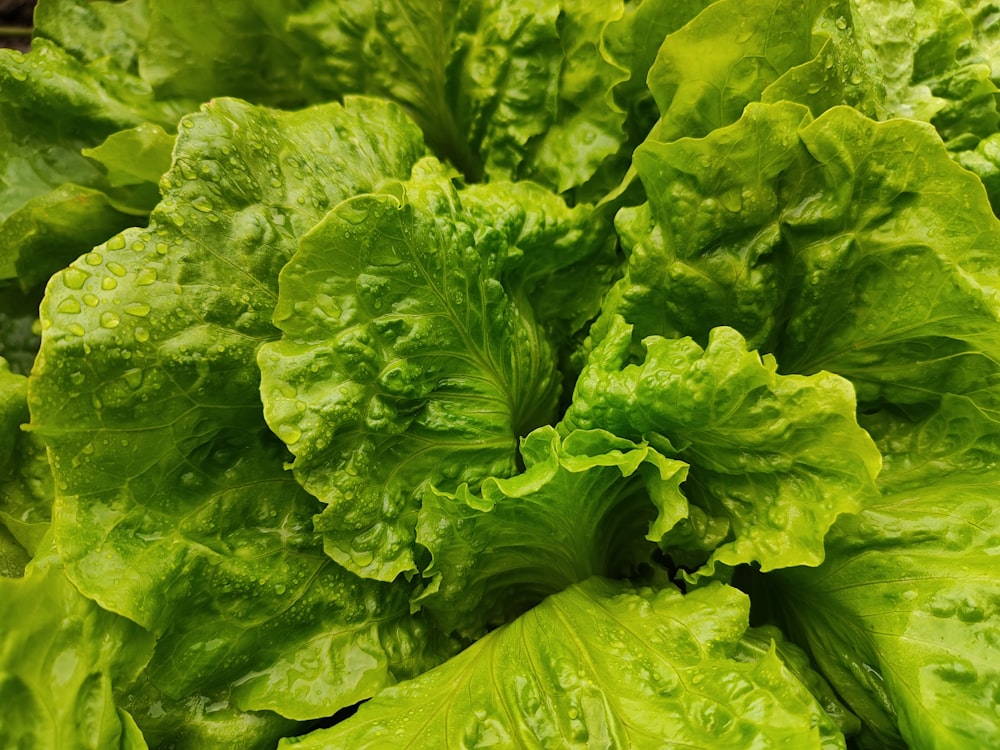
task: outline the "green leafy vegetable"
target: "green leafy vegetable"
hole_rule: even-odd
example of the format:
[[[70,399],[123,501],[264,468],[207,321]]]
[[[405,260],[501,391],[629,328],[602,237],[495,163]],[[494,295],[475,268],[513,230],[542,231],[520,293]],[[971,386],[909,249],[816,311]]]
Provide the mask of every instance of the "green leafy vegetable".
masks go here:
[[[842,748],[842,737],[809,692],[771,650],[750,656],[739,642],[747,627],[748,599],[736,590],[716,585],[683,596],[673,588],[639,589],[591,578],[556,595],[503,628],[487,636],[448,663],[408,683],[389,689],[339,726],[280,746],[329,750],[402,744],[414,748],[451,746],[556,747],[751,747],[758,743],[794,743],[795,747]]]
[[[0,746],[46,750],[270,750],[276,747],[650,747],[987,748],[1000,746],[1000,577],[996,568],[1000,482],[1000,11],[992,0],[434,0],[293,1],[39,0],[30,53],[0,52]]]
[[[412,549],[420,489],[428,484],[448,489],[516,472],[517,437],[554,418],[561,382],[557,372],[556,345],[596,311],[600,289],[563,284],[561,293],[584,295],[562,309],[547,291],[552,278],[577,264],[610,262],[610,248],[586,207],[573,210],[540,190],[499,185],[468,192],[469,209],[436,164],[420,164],[412,181],[385,186],[384,193],[358,196],[338,205],[304,238],[297,253],[282,272],[275,321],[286,336],[260,349],[261,385],[267,421],[296,457],[293,467],[303,486],[329,505],[317,522],[330,556],[354,572],[388,581],[417,568]],[[535,313],[533,298],[544,308]]]
[[[714,328],[704,351],[690,339],[645,338],[646,358],[640,364],[628,364],[632,329],[618,318],[591,354],[565,419],[566,426],[605,429],[624,437],[645,439],[669,456],[676,456],[692,465],[685,491],[694,506],[677,528],[661,519],[649,537],[677,555],[684,564],[704,564],[703,572],[711,574],[717,561],[730,566],[757,561],[763,570],[798,565],[815,565],[823,560],[823,536],[840,513],[857,511],[874,496],[880,457],[874,443],[855,421],[853,390],[847,381],[824,372],[807,377],[777,375],[775,359],[747,351],[743,340],[734,329]]]

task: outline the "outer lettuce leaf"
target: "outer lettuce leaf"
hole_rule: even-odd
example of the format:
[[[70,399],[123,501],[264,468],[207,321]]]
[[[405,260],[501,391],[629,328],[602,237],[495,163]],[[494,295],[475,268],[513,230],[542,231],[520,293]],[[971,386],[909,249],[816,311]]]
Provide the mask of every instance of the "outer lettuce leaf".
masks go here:
[[[690,339],[645,338],[645,358],[637,364],[628,363],[632,329],[618,317],[593,352],[581,376],[562,428],[599,428],[627,438],[648,440],[655,447],[690,464],[690,475],[682,488],[692,504],[687,518],[676,526],[657,523],[648,536],[686,565],[702,565],[699,573],[712,573],[716,564],[758,563],[763,570],[800,565],[818,565],[824,557],[823,538],[839,514],[858,511],[873,495],[881,459],[873,441],[856,422],[854,392],[847,380],[824,372],[808,376],[777,374],[775,358],[748,351],[744,339],[732,328],[712,330],[704,350]]]
[[[405,104],[423,128],[435,153],[448,158],[471,179],[534,179],[561,191],[582,185],[596,175],[604,159],[617,153],[624,142],[624,113],[612,98],[611,90],[628,77],[628,72],[609,60],[601,46],[605,27],[623,14],[623,4],[549,0],[515,3],[492,0],[439,0],[431,4],[399,0],[370,0],[350,5],[320,0],[288,20],[291,30],[317,50],[315,58],[306,60],[307,70],[325,91],[377,94]]]
[[[809,645],[813,658],[841,696],[867,723],[874,747],[990,747],[1000,742],[1000,720],[996,713],[999,653],[995,635],[1000,625],[1000,582],[996,569],[997,540],[1000,536],[1000,517],[996,502],[998,476],[993,469],[977,473],[943,472],[932,481],[897,489],[890,474],[880,503],[857,516],[845,516],[828,535],[826,564],[815,570],[793,570],[767,577],[766,584],[794,634]],[[958,405],[947,418],[933,420],[924,429],[959,419],[967,430],[972,412]],[[994,445],[997,426],[989,425]]]
[[[685,26],[666,37],[649,72],[648,85],[663,115],[654,131],[658,140],[671,141],[681,137],[700,137],[736,121],[750,102],[791,100],[808,106],[816,115],[837,104],[848,103],[872,115],[879,109],[878,81],[870,75],[851,21],[851,4],[845,1],[829,2],[787,0],[722,0],[710,5]]]
[[[593,747],[668,748],[778,746],[829,748],[845,747],[843,737],[807,690],[784,665],[773,650],[750,657],[740,644],[747,627],[748,599],[734,589],[716,585],[683,595],[673,589],[636,589],[601,579],[590,579],[553,596],[512,623],[488,635],[438,669],[383,692],[340,725],[281,743],[280,748],[363,749],[392,745],[411,748],[472,747],[574,748]]]
[[[137,54],[139,70],[160,97],[176,97],[204,102],[213,96],[228,95],[278,107],[296,107],[320,99],[307,96],[302,83],[300,54],[291,43],[285,28],[288,15],[304,5],[297,0],[253,0],[235,5],[222,1],[178,0],[148,0],[148,32]]]
[[[470,636],[482,635],[486,628],[507,622],[548,596],[595,575],[637,578],[651,564],[654,546],[640,543],[659,512],[659,524],[670,526],[686,515],[686,502],[678,487],[688,468],[682,462],[665,458],[646,444],[636,444],[601,431],[576,431],[563,438],[552,427],[542,427],[527,436],[520,447],[526,470],[510,479],[489,478],[475,495],[464,485],[454,494],[430,489],[425,495],[419,515],[417,541],[431,553],[433,560],[423,573],[429,580],[427,591],[417,601],[448,629]]]
[[[15,266],[25,262],[36,271],[21,285],[26,288],[43,280],[77,256],[121,228],[139,223],[133,211],[123,212],[99,195],[111,189],[102,171],[80,153],[82,148],[95,146],[112,133],[149,121],[171,129],[182,114],[194,105],[185,101],[160,101],[131,67],[141,24],[126,24],[142,15],[135,2],[112,6],[107,3],[82,4],[73,0],[49,0],[39,12],[41,28],[29,54],[0,50],[0,102],[4,103],[0,129],[0,278],[15,278]],[[80,21],[73,44],[62,23],[52,21],[64,12]],[[64,211],[72,213],[77,235],[68,230]],[[98,55],[98,39],[111,45]],[[102,19],[112,19],[111,27],[100,29]],[[120,19],[106,10],[115,7]]]
[[[51,475],[44,448],[35,436],[20,429],[29,421],[27,398],[27,378],[11,372],[5,360],[0,357],[0,538],[2,575],[12,577],[22,575],[26,564],[39,549],[48,530],[53,491]]]
[[[29,566],[24,578],[13,580],[0,578],[0,743],[5,747],[27,747],[40,749],[87,748],[145,750],[147,745],[130,715],[115,704],[152,654],[153,637],[134,623],[104,610],[80,594],[66,578],[53,549]]]
[[[355,578],[326,558],[311,523],[319,506],[282,467],[288,453],[266,428],[260,403],[256,348],[279,333],[269,323],[277,294],[277,275],[300,238],[330,206],[385,179],[405,177],[423,149],[419,130],[393,105],[363,99],[292,113],[271,112],[233,100],[216,100],[182,123],[171,170],[163,179],[164,200],[152,214],[150,228],[128,230],[81,258],[51,280],[42,306],[43,342],[29,388],[33,429],[48,447],[56,483],[55,535],[70,578],[89,597],[157,634],[158,644],[147,673],[154,688],[176,703],[221,694],[239,712],[268,710],[296,720],[325,716],[441,659],[451,649],[410,612],[406,586],[395,589]],[[248,743],[275,740],[271,736],[245,738]]]
[[[517,471],[517,438],[556,418],[561,382],[556,349],[596,311],[613,248],[588,206],[571,210],[556,196],[531,186],[491,184],[469,193],[469,208],[436,161],[424,162],[410,181],[341,203],[308,235],[281,274],[275,320],[285,337],[260,349],[261,391],[268,423],[296,457],[293,468],[300,483],[329,506],[317,520],[330,556],[357,574],[389,581],[418,569],[413,547],[420,492],[429,484],[450,492],[464,482],[476,486],[488,476],[507,476]],[[556,276],[560,292],[546,298]],[[561,309],[561,305],[575,291],[578,297]]]
[[[866,46],[873,53],[885,94],[885,117],[904,117],[932,123],[952,149],[961,150],[972,148],[983,138],[996,133],[1000,120],[997,110],[997,88],[991,79],[991,67],[979,50],[972,23],[960,7],[950,0],[854,0],[854,15]]]
[[[176,137],[155,123],[143,123],[133,128],[113,133],[98,146],[81,150],[85,156],[103,165],[110,188],[108,192],[110,202],[121,212],[142,216],[148,215],[159,201],[158,181],[169,170]]]
[[[665,38],[698,16],[713,0],[643,0],[637,3],[626,4],[624,16],[609,25],[604,36],[606,54],[621,67],[629,71],[629,79],[614,89],[615,98],[628,115],[627,129],[635,145],[642,141],[659,118],[659,111],[647,84],[647,76]]]
[[[618,224],[631,255],[625,278],[615,293],[617,311],[636,324],[636,336],[687,332],[701,341],[715,325],[733,325],[756,346],[775,353],[785,371],[806,373],[826,369],[850,378],[862,403],[932,404],[945,392],[974,394],[988,390],[997,378],[996,323],[1000,229],[977,179],[953,163],[937,136],[925,126],[905,120],[876,123],[847,108],[834,108],[809,124],[793,105],[751,105],[738,124],[714,132],[704,139],[669,143],[649,142],[636,152],[637,167],[651,197],[650,204],[619,214]]]

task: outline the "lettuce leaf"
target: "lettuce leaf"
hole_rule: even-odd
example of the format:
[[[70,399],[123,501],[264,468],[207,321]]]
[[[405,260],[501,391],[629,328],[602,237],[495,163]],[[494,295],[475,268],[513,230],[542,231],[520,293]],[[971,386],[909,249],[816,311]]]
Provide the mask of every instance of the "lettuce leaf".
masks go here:
[[[742,593],[717,584],[683,595],[673,588],[651,589],[593,578],[553,596],[513,622],[484,637],[445,665],[383,692],[338,726],[280,743],[280,748],[373,748],[394,744],[412,748],[471,747],[746,747],[775,744],[822,748],[844,747],[844,738],[803,684],[784,665],[774,650],[753,654],[740,643],[747,628],[748,600]]]
[[[153,637],[134,623],[103,610],[78,592],[65,576],[50,539],[47,551],[30,564],[23,579],[0,579],[0,742],[4,747],[75,747],[146,750],[146,743],[131,716],[117,705],[124,689],[135,678],[152,654]]]
[[[542,427],[525,437],[521,449],[526,469],[509,479],[489,478],[475,495],[466,484],[451,494],[430,487],[421,503],[416,540],[430,552],[432,561],[422,573],[429,583],[416,601],[449,631],[458,630],[465,636],[481,636],[486,628],[508,622],[548,596],[595,575],[639,579],[652,573],[655,545],[640,542],[654,522],[669,528],[686,514],[686,503],[678,487],[688,469],[682,462],[665,458],[648,445],[634,443],[599,430],[570,432],[564,439],[553,427]]]
[[[136,56],[146,28],[146,3],[133,0],[123,3],[84,3],[77,0],[43,0],[37,14],[37,28],[29,54],[0,49],[0,99],[4,104],[0,125],[0,258],[0,279],[17,279],[24,290],[35,288],[79,255],[126,227],[143,224],[156,199],[156,177],[141,186],[142,201],[134,186],[124,187],[110,183],[103,169],[81,153],[83,149],[97,146],[112,133],[150,122],[172,131],[181,115],[195,107],[195,103],[185,99],[159,99],[139,73]]]
[[[645,357],[638,363],[629,363],[632,328],[617,317],[589,358],[561,428],[605,429],[624,438],[645,440],[665,454],[691,464],[683,489],[691,508],[677,525],[660,519],[648,535],[683,565],[700,567],[698,574],[712,574],[717,563],[733,566],[754,561],[763,570],[800,565],[818,565],[823,559],[825,534],[840,513],[856,512],[875,496],[875,479],[882,461],[873,441],[856,422],[854,392],[848,381],[831,374],[779,375],[774,358],[749,351],[743,338],[732,328],[713,329],[704,350],[689,338],[671,339],[649,336],[643,342]]]
[[[5,360],[0,357],[0,530],[3,534],[4,575],[12,577],[21,576],[27,563],[41,548],[48,531],[54,490],[50,468],[44,446],[35,435],[22,429],[30,421],[27,398],[28,378],[11,372]]]
[[[559,198],[531,185],[495,183],[459,192],[437,162],[422,162],[409,181],[385,186],[382,192],[354,197],[335,207],[304,239],[281,275],[275,321],[285,336],[260,348],[261,392],[268,423],[296,457],[293,468],[300,483],[328,506],[316,521],[329,555],[357,574],[386,581],[417,570],[414,542],[420,492],[429,485],[451,492],[464,482],[476,486],[489,476],[509,476],[517,471],[517,439],[556,418],[562,378],[558,370],[558,347],[596,313],[614,246],[588,205],[570,209]]]
[[[1000,590],[995,565],[1000,518],[995,500],[999,478],[994,466],[982,463],[983,455],[996,457],[997,423],[965,398],[950,397],[934,415],[905,430],[897,425],[879,441],[886,453],[888,470],[882,481],[882,498],[857,516],[844,516],[833,528],[827,540],[827,561],[817,569],[793,569],[768,576],[760,602],[769,596],[794,635],[807,644],[815,661],[848,705],[866,720],[874,747],[988,747],[1000,740],[1000,721],[996,713],[999,653],[995,634],[1000,626]]]
[[[181,123],[172,169],[163,179],[164,196],[147,229],[130,229],[83,256],[51,280],[42,308],[43,340],[29,388],[32,429],[46,444],[55,477],[54,533],[68,576],[83,594],[154,633],[158,641],[147,671],[152,690],[177,703],[220,694],[239,712],[268,711],[299,720],[323,717],[447,656],[454,647],[409,611],[409,590],[358,580],[325,556],[311,521],[319,506],[283,468],[288,454],[264,423],[255,364],[258,346],[279,334],[270,321],[277,295],[278,273],[300,238],[330,206],[391,178],[404,178],[424,149],[419,132],[394,105],[364,99],[286,114],[220,98]]]
[[[785,371],[807,373],[828,369],[852,380],[861,403],[932,404],[944,393],[976,394],[996,378],[998,356],[992,344],[998,284],[996,258],[1000,234],[980,182],[952,162],[939,138],[925,126],[901,119],[878,124],[847,108],[837,107],[811,122],[795,104],[750,105],[742,120],[701,140],[647,143],[636,152],[636,164],[651,196],[649,204],[619,213],[618,225],[631,255],[625,277],[614,294],[614,308],[636,326],[636,335],[689,333],[702,342],[714,325],[732,325],[755,346],[774,353]]]

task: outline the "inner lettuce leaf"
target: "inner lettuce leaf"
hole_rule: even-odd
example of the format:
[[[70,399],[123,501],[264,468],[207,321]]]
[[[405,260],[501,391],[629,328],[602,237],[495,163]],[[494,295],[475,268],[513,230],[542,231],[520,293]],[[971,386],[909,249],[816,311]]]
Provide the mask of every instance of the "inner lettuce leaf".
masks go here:
[[[785,372],[809,373],[827,369],[850,379],[862,404],[934,404],[943,393],[966,393],[995,410],[986,394],[997,380],[996,312],[998,308],[1000,229],[978,180],[951,160],[939,137],[927,126],[903,119],[877,123],[846,107],[833,108],[811,122],[804,109],[785,103],[772,105],[750,104],[741,120],[704,138],[665,143],[652,140],[636,151],[636,166],[651,198],[648,204],[620,212],[616,220],[629,257],[625,276],[612,295],[611,308],[635,325],[635,336],[688,334],[703,342],[714,325],[733,325],[754,346],[774,353]]]
[[[463,636],[481,636],[488,628],[510,621],[548,596],[595,575],[639,580],[652,571],[655,545],[641,542],[654,522],[668,528],[685,516],[688,506],[679,488],[688,467],[682,462],[664,457],[647,444],[638,444],[603,431],[573,431],[564,438],[551,426],[535,429],[521,444],[525,471],[507,479],[488,478],[474,495],[466,484],[452,494],[428,487],[419,514],[417,540],[433,557],[423,574],[429,583],[417,600],[447,631],[458,630]]]
[[[775,357],[748,350],[745,340],[732,328],[714,328],[704,349],[690,338],[647,337],[643,341],[644,359],[631,363],[632,328],[619,317],[609,326],[601,343],[591,352],[560,429],[602,429],[631,440],[645,440],[665,454],[691,465],[682,489],[691,506],[683,521],[655,525],[648,536],[682,565],[699,568],[696,575],[713,574],[717,562],[730,566],[754,562],[764,571],[798,565],[817,566],[824,558],[824,536],[840,514],[856,512],[873,499],[881,458],[870,436],[856,423],[854,390],[844,378],[824,372],[807,376],[778,374]]]
[[[152,654],[153,636],[129,620],[101,609],[77,590],[65,575],[49,536],[46,550],[28,566],[25,577],[13,580],[0,577],[0,745],[11,748],[97,748],[112,750],[146,750],[147,744],[131,716],[118,706],[125,688],[133,681]]]
[[[391,103],[359,99],[293,112],[272,111],[229,99],[217,99],[181,123],[171,169],[161,182],[165,194],[146,229],[129,229],[84,255],[51,280],[41,310],[43,341],[29,384],[30,428],[46,445],[55,480],[54,533],[68,576],[84,595],[153,632],[159,640],[146,672],[151,691],[172,704],[198,702],[198,696],[224,696],[237,722],[245,712],[268,711],[299,721],[326,716],[446,657],[454,647],[410,612],[409,591],[355,578],[327,557],[311,522],[320,505],[283,468],[288,453],[267,428],[260,404],[256,349],[280,334],[270,323],[278,293],[278,273],[304,235],[331,206],[391,179],[404,179],[424,150],[420,131]],[[273,742],[278,734],[246,738],[247,744]],[[159,714],[135,712],[141,727]]]
[[[996,497],[1000,479],[997,469],[998,423],[965,397],[951,396],[932,415],[906,429],[900,417],[884,421],[878,440],[887,457],[879,501],[858,514],[841,518],[827,536],[827,560],[820,568],[784,570],[764,577],[760,590],[753,588],[754,602],[767,602],[799,642],[808,643],[813,659],[847,704],[867,721],[867,747],[992,747],[1000,740],[1000,718],[996,713],[1000,651],[995,634],[1000,626],[1000,584],[996,564],[1000,526]]]
[[[774,648],[754,653],[743,647],[750,601],[739,591],[717,584],[683,595],[674,588],[641,588],[593,577],[551,597],[511,623],[487,635],[447,663],[415,679],[386,690],[337,726],[279,743],[279,749],[326,750],[398,746],[410,748],[475,747],[570,748],[662,748],[783,746],[830,749],[846,747],[843,736],[803,683],[783,663]]]
[[[316,521],[329,555],[357,574],[387,581],[419,569],[414,543],[420,493],[430,484],[448,492],[465,483],[476,486],[489,476],[508,476],[518,471],[517,439],[537,426],[556,420],[562,377],[558,369],[558,349],[596,313],[614,258],[614,242],[590,206],[567,207],[560,197],[530,184],[494,183],[459,192],[448,171],[434,160],[419,163],[410,181],[388,184],[381,192],[357,196],[336,206],[304,239],[281,275],[274,320],[285,336],[260,348],[261,394],[268,423],[296,457],[292,467],[299,482],[328,506]]]

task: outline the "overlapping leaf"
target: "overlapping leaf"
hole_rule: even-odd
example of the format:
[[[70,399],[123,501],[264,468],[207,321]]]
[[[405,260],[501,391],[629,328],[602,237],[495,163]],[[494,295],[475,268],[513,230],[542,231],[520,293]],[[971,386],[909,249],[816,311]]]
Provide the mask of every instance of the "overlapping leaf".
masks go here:
[[[746,747],[787,744],[799,748],[844,748],[844,738],[803,684],[784,665],[773,650],[754,655],[740,643],[747,628],[748,599],[737,590],[716,585],[683,595],[673,588],[645,589],[593,578],[556,595],[508,625],[488,635],[444,665],[416,679],[387,690],[338,726],[280,744],[281,748],[361,749],[395,745],[418,748],[503,746],[533,748],[629,747],[634,748]]]
[[[163,196],[148,229],[126,231],[82,257],[51,281],[42,309],[44,337],[29,390],[33,429],[47,444],[55,478],[54,532],[69,576],[87,597],[151,630],[159,640],[146,674],[156,690],[175,703],[223,693],[243,727],[245,712],[265,710],[296,719],[323,717],[442,657],[450,649],[409,612],[408,592],[358,580],[325,557],[311,521],[319,506],[282,467],[287,454],[263,422],[255,357],[261,343],[279,334],[271,325],[279,271],[299,239],[329,207],[388,178],[404,178],[424,148],[418,130],[391,104],[361,100],[288,114],[259,109],[235,100],[217,100],[183,123]]]
[[[779,376],[774,358],[750,351],[735,329],[714,328],[704,349],[690,339],[645,338],[645,358],[637,364],[629,363],[632,329],[618,317],[588,359],[561,429],[599,428],[627,438],[647,440],[662,452],[690,463],[689,477],[682,487],[692,506],[683,522],[655,526],[648,535],[684,565],[705,565],[699,572],[712,573],[717,562],[728,565],[755,562],[764,570],[797,565],[816,565],[823,560],[825,533],[841,513],[858,511],[873,495],[881,458],[871,438],[856,424],[854,392],[847,380],[827,373]]]
[[[686,515],[687,505],[678,488],[687,471],[682,462],[665,458],[648,445],[634,443],[601,431],[573,431],[563,439],[553,427],[543,427],[528,435],[521,447],[525,470],[510,479],[489,478],[475,495],[465,485],[453,494],[431,488],[424,496],[419,518],[417,541],[429,551],[433,560],[424,572],[429,586],[417,601],[449,630],[456,629],[468,635],[481,635],[487,627],[507,622],[548,596],[595,575],[638,578],[653,566],[653,545],[641,543],[653,523],[668,529]]]
[[[489,476],[507,476],[517,471],[517,439],[556,417],[562,379],[557,368],[557,348],[596,311],[614,249],[588,206],[569,209],[558,197],[530,185],[492,184],[460,194],[436,162],[423,162],[412,180],[340,203],[305,239],[282,273],[275,320],[285,337],[261,348],[262,395],[268,422],[297,458],[292,467],[303,486],[329,505],[317,522],[329,555],[358,574],[388,581],[418,568],[413,546],[420,492],[428,485],[450,492],[465,482],[475,487]],[[555,296],[546,295],[557,276],[562,286]]]

